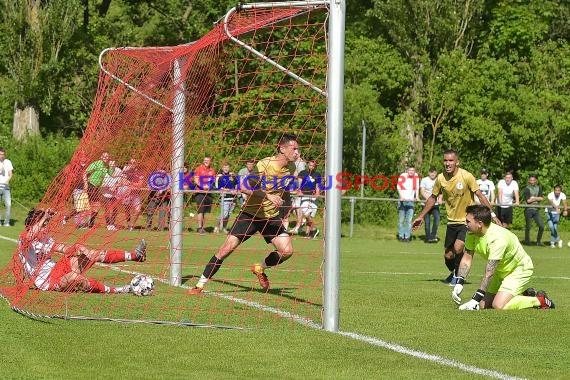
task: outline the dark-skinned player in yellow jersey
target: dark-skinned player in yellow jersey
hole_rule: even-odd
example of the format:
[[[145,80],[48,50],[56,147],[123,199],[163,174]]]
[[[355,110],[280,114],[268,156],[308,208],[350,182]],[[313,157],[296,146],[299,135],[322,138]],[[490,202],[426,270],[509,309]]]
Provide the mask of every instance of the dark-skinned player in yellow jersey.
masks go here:
[[[432,194],[427,200],[424,208],[413,222],[412,226],[414,231],[418,229],[423,222],[425,216],[435,204],[438,196],[443,194],[448,220],[444,245],[444,256],[445,264],[451,273],[444,281],[452,286],[456,285],[458,268],[464,253],[465,241],[467,231],[466,222],[466,207],[475,203],[474,199],[476,195],[480,202],[491,210],[492,206],[480,190],[475,178],[470,172],[459,167],[459,156],[455,150],[448,150],[444,152],[443,160],[444,172],[439,174],[436,179]],[[494,222],[500,223],[495,214],[491,213]]]

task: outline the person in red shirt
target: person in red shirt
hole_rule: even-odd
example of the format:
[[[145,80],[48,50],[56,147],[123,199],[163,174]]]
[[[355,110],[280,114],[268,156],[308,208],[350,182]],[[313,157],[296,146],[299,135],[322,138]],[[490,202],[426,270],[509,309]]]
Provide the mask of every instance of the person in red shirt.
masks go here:
[[[212,195],[209,192],[214,186],[216,175],[215,170],[210,166],[212,161],[211,157],[205,156],[203,162],[203,163],[194,170],[194,182],[198,190],[205,190],[196,192],[194,198],[197,204],[197,211],[198,233],[203,234],[206,232],[204,228],[205,220],[204,214],[211,212],[211,208],[213,201]]]

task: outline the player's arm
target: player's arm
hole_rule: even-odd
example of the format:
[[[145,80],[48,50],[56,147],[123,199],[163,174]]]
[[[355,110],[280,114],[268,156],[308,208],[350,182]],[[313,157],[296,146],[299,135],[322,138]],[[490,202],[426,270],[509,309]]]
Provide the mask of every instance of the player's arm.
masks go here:
[[[469,273],[472,263],[474,252],[465,248],[464,254],[460,263],[457,274],[457,282],[452,291],[452,298],[455,303],[459,305],[461,302],[461,298],[460,296],[463,290],[465,279]]]
[[[412,228],[414,231],[418,229],[421,225],[425,216],[433,207],[435,205],[437,196],[432,193],[432,195],[431,196],[427,198],[426,203],[424,207],[418,216],[413,222],[412,224]]]
[[[563,209],[562,215],[565,216],[569,215],[568,214],[568,206],[567,201],[565,198],[562,202],[564,208]]]
[[[497,267],[500,262],[499,260],[489,260],[486,265],[485,274],[480,284],[479,290],[486,292],[488,288],[490,282],[495,273]]]
[[[515,190],[514,192],[515,198],[515,205],[519,205],[520,203],[520,201],[519,190]]]

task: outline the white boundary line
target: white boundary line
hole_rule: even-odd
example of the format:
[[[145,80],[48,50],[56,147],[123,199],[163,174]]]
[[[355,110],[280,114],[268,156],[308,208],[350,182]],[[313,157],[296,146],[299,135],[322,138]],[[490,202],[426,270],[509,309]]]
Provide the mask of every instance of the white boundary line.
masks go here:
[[[492,378],[507,380],[522,380],[523,378],[512,376],[495,371],[464,364],[441,356],[415,350],[396,344],[387,342],[378,338],[362,335],[357,333],[340,331],[333,333],[365,343],[384,348],[393,351],[397,353],[414,357],[441,365],[456,368],[463,371],[480,375]],[[253,302],[222,293],[217,292],[203,291],[204,294],[221,298],[253,308],[278,315],[310,328],[322,331],[322,326],[309,319],[277,308],[266,306],[257,302]],[[110,265],[103,265],[114,270],[131,274],[138,274],[138,272],[123,270]],[[11,238],[0,235],[0,239],[12,242],[17,243],[16,239]],[[168,280],[162,279],[156,279],[166,284],[169,284]],[[181,285],[180,288],[189,289],[189,286]],[[370,272],[373,273],[382,273],[391,274],[390,272]]]

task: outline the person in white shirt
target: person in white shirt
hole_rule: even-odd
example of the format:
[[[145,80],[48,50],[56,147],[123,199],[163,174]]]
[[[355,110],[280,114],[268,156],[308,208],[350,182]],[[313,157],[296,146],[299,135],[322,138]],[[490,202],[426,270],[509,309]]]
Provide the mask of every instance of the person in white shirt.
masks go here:
[[[398,192],[399,196],[398,209],[399,214],[398,235],[398,240],[402,242],[411,242],[411,224],[414,212],[415,202],[420,200],[419,197],[419,181],[422,177],[417,174],[414,167],[410,166],[407,170],[399,176],[398,183]]]
[[[561,211],[561,204],[563,207],[562,215],[566,217],[568,214],[568,206],[566,196],[562,191],[561,185],[556,185],[553,192],[550,192],[547,197],[550,206],[545,209],[547,219],[547,223],[551,232],[550,244],[551,248],[555,248],[556,244],[562,249],[563,242],[558,234],[557,227],[560,219]]]
[[[477,179],[477,184],[478,184],[482,194],[487,198],[491,205],[495,204],[495,187],[494,182],[488,179],[488,170],[484,168],[480,172],[480,179]],[[475,198],[476,204],[480,204],[479,198]]]
[[[13,171],[13,166],[10,160],[6,158],[5,148],[0,147],[0,198],[4,199],[5,209],[5,217],[3,222],[3,226],[8,227],[10,226],[11,212],[11,205],[10,180],[12,179]]]
[[[424,217],[425,229],[425,243],[437,243],[438,241],[437,233],[440,220],[440,214],[439,205],[442,201],[442,195],[440,195],[434,206]],[[420,186],[420,194],[423,204],[431,196],[437,175],[437,168],[431,167],[428,172],[428,176],[421,179]]]
[[[504,179],[500,180],[497,186],[498,192],[498,199],[496,211],[497,217],[501,222],[503,227],[509,228],[513,221],[513,205],[518,206],[519,204],[519,187],[517,181],[513,180],[513,175],[510,171],[505,174]]]

